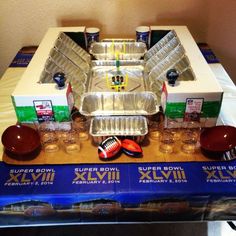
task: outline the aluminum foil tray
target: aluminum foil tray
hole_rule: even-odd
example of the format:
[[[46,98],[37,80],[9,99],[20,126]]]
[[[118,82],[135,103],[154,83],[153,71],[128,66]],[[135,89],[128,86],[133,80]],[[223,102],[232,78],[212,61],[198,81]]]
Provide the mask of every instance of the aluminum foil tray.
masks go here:
[[[116,65],[116,61],[114,60],[92,60],[91,65],[92,67],[101,66],[111,66],[115,67]],[[120,66],[144,66],[144,61],[142,60],[120,60],[119,63],[120,61]]]
[[[81,105],[80,110],[81,114],[86,116],[113,115],[150,115],[155,114],[158,110],[158,105],[156,104],[157,98],[155,94],[146,90],[145,92],[92,92],[83,94],[81,101]]]
[[[90,130],[90,134],[93,136],[114,136],[112,135],[119,136],[143,136],[147,134],[148,132],[147,121],[145,117],[141,116],[114,116],[112,117],[96,117],[91,120]]]
[[[90,54],[77,44],[69,37],[63,32],[61,32],[58,39],[57,40],[57,41],[61,41],[62,45],[72,50],[78,55],[86,62],[87,62],[89,65],[91,61],[91,57]]]
[[[94,61],[91,71],[88,88],[87,92],[117,92],[115,88],[112,85],[112,77],[118,75],[124,77],[124,86],[121,86],[119,89],[120,92],[141,92],[146,90],[146,85],[143,74],[144,70],[143,66],[140,61],[131,61],[133,62],[121,61],[120,64],[120,68],[118,72],[114,61]]]
[[[121,43],[126,42],[135,42],[135,39],[129,38],[107,38],[100,40],[103,42],[119,42]]]
[[[69,47],[65,44],[63,44],[63,41],[59,40],[57,40],[54,47],[70,60],[72,62],[83,71],[87,73],[88,73],[90,69],[90,65],[84,60],[87,60],[83,58],[79,55],[71,48]]]
[[[145,53],[144,59],[147,61],[148,60],[153,56],[165,46],[175,37],[178,38],[175,31],[173,30],[172,30],[167,34],[152,47],[146,52],[148,53]]]
[[[96,42],[92,44],[89,52],[98,60],[113,60],[117,59],[118,56],[120,60],[138,60],[142,57],[143,57],[147,50],[146,45],[145,43],[141,42]]]

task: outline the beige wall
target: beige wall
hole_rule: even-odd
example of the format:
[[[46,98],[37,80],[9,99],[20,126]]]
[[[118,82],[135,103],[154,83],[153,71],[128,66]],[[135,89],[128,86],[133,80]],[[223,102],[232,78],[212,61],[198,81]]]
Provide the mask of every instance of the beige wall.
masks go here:
[[[208,0],[209,4],[208,5],[208,14],[207,31],[206,40],[214,51],[216,55],[220,58],[221,62],[235,83],[236,85],[236,0],[229,0],[225,1],[219,0]]]
[[[213,1],[209,0],[142,0],[0,0],[0,30],[1,34],[0,39],[0,76],[4,71],[16,53],[22,46],[39,44],[47,29],[54,26],[78,26],[82,25],[89,26],[98,26],[102,33],[101,37],[135,37],[135,27],[139,25],[187,25],[194,37],[198,41],[204,41],[208,38],[212,44],[220,53],[222,47],[223,51],[218,55],[226,59],[225,65],[230,64],[231,55],[230,50],[225,51],[227,44],[223,47],[220,40],[213,40],[216,29],[214,23],[216,15],[214,12],[216,8]],[[228,30],[227,36],[229,41],[236,41],[236,34],[232,35]],[[227,0],[231,5],[235,3],[235,0]],[[206,7],[208,1],[210,4],[210,8]],[[220,0],[215,1],[220,3]],[[232,20],[235,16],[232,15]],[[224,19],[222,19],[224,25]]]

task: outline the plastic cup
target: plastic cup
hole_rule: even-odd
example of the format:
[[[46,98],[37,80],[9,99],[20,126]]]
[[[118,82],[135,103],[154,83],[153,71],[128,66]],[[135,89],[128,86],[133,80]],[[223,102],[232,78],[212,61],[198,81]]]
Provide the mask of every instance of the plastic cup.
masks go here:
[[[80,142],[81,141],[85,141],[89,139],[89,120],[87,120],[85,116],[82,115],[78,112],[76,112],[71,115],[72,122],[72,126],[74,130],[75,129],[79,135]]]
[[[174,139],[175,141],[180,140],[181,136],[181,129],[182,123],[179,121],[175,119],[168,119],[167,124],[168,130],[174,135]]]
[[[98,28],[92,27],[88,27],[90,28],[86,28],[86,33],[87,45],[88,50],[93,42],[98,42],[99,40],[99,35],[100,29]]]
[[[72,128],[72,123],[70,122],[60,122],[60,123],[58,122],[56,126],[56,129],[57,135],[60,140],[64,138],[63,137],[67,135],[67,134]]]
[[[164,128],[164,117],[163,117],[159,114],[157,112],[157,114],[150,116],[148,120],[149,137],[153,140],[160,140],[160,138]]]
[[[175,142],[174,135],[169,129],[164,129],[161,135],[160,140],[160,145],[159,150],[164,153],[173,153],[174,151],[174,146]]]
[[[199,140],[200,134],[200,122],[190,121],[189,122],[185,122],[183,125],[184,128],[181,135],[181,142],[182,142],[181,146],[181,150],[185,153],[194,153],[196,150],[197,144]]]
[[[149,42],[149,36],[150,28],[147,26],[138,26],[136,29],[136,41],[139,42],[144,42],[147,46],[148,48]]]
[[[43,150],[47,153],[51,153],[56,152],[59,150],[59,140],[56,131],[56,123],[54,122],[44,122],[40,124],[39,123],[38,129],[40,136],[42,146]]]
[[[57,135],[56,137],[56,133],[46,133],[42,136],[41,141],[43,149],[46,153],[50,153],[57,152],[59,149],[59,141]]]
[[[78,133],[73,129],[71,129],[64,133],[61,137],[61,143],[63,147],[63,150],[68,154],[78,153],[80,150],[80,142]]]

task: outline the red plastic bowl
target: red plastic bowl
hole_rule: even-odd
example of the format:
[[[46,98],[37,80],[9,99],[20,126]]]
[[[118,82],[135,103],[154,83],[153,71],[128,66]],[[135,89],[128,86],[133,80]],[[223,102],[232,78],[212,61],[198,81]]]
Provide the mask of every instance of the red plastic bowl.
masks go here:
[[[5,130],[2,135],[2,143],[7,153],[16,156],[14,157],[21,156],[26,156],[31,154],[40,149],[41,145],[40,141],[40,137],[37,131],[32,128],[29,127],[24,125],[12,125]]]
[[[208,154],[212,154],[214,157],[214,154],[219,154],[219,156],[225,152],[230,150],[234,148],[236,145],[236,128],[232,126],[214,126],[216,127],[207,128],[201,133],[200,138],[200,144],[203,151],[204,152]]]

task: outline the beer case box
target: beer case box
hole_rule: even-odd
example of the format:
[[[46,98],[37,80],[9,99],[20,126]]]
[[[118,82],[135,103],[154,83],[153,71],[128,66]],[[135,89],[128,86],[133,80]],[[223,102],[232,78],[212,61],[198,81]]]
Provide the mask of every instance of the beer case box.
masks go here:
[[[72,33],[80,33],[80,34],[85,32],[85,27],[56,27],[54,28],[49,28],[33,57],[20,80],[17,85],[11,96],[17,117],[19,122],[30,123],[47,119],[58,121],[68,120],[70,115],[71,110],[73,106],[73,97],[71,87],[68,83],[64,89],[58,89],[55,83],[39,83],[41,74],[43,72],[45,64],[50,55],[50,52],[53,48],[56,41],[58,37],[61,32]]]
[[[158,34],[158,32],[169,31],[174,30],[179,40],[185,51],[185,54],[189,60],[192,71],[194,75],[194,80],[182,81],[183,80],[177,81],[174,87],[170,86],[167,81],[164,82],[162,90],[161,102],[166,116],[166,126],[168,119],[176,119],[180,121],[187,120],[197,120],[201,122],[202,126],[213,126],[216,124],[222,103],[223,91],[206,61],[186,26],[150,26],[151,34]]]

